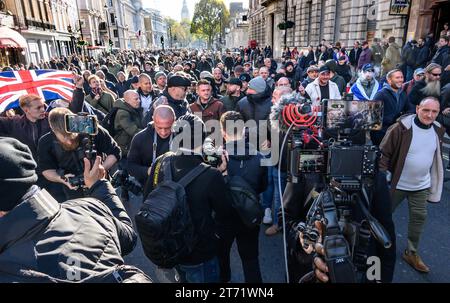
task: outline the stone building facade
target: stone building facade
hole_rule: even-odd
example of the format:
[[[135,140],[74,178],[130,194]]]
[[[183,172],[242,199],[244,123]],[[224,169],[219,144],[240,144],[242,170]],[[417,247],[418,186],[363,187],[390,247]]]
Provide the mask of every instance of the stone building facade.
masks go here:
[[[274,57],[280,57],[284,46],[285,31],[278,28],[279,24],[285,21],[285,6],[287,1],[287,20],[295,22],[294,27],[286,31],[286,45],[291,48],[295,46],[301,48],[305,48],[309,45],[317,46],[323,38],[329,42],[340,41],[343,46],[351,47],[356,39],[360,41],[366,40],[371,41],[376,37],[383,39],[393,36],[400,44],[407,39],[416,38],[430,32],[438,32],[434,28],[441,28],[442,24],[450,17],[450,0],[423,0],[411,1],[411,7],[409,15],[400,16],[389,14],[391,2],[390,0],[249,0],[249,40],[256,40],[259,46],[271,45],[274,51]]]

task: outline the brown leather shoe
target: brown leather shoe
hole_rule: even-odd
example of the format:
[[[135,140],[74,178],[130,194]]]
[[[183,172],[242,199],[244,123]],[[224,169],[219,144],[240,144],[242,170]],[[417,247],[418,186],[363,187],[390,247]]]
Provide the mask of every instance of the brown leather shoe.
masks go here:
[[[265,234],[268,236],[272,236],[277,234],[280,230],[281,229],[277,226],[279,225],[274,225],[270,226],[270,227],[266,229]]]
[[[430,270],[428,266],[423,262],[418,254],[416,254],[409,252],[406,249],[402,256],[405,261],[416,270],[423,273],[428,273]]]

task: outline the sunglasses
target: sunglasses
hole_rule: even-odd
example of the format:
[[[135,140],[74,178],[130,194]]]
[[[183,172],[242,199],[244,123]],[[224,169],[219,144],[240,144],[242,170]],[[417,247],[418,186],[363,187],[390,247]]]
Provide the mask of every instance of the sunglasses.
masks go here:
[[[436,74],[434,73],[429,73],[435,77],[440,77],[441,75],[441,73]]]

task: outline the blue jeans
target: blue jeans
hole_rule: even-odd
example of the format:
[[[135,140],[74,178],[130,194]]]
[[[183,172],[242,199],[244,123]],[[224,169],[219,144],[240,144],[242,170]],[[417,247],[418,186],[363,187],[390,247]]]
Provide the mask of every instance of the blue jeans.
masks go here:
[[[264,209],[268,208],[272,208],[272,201],[273,203],[273,224],[278,224],[278,216],[277,214],[281,206],[281,200],[286,186],[287,180],[287,173],[281,171],[281,189],[282,191],[280,195],[278,184],[278,168],[274,166],[272,167],[268,167],[268,186],[266,190],[263,195],[262,205]]]
[[[193,265],[177,265],[176,268],[180,276],[180,283],[218,283],[220,275],[219,274],[219,264],[218,259],[219,258],[215,257],[212,259],[199,264]]]

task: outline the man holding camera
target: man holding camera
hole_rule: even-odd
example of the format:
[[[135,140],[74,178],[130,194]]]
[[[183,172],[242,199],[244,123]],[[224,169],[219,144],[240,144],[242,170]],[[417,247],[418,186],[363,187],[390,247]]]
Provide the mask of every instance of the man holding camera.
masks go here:
[[[234,111],[230,111],[223,114],[220,120],[222,134],[226,143],[225,148],[229,156],[229,161],[227,167],[229,177],[239,176],[246,181],[249,187],[257,197],[266,190],[268,178],[267,171],[267,167],[261,165],[262,155],[256,151],[255,147],[245,140],[244,135],[244,122],[241,114]],[[244,224],[236,210],[233,210],[233,221],[230,229],[224,228],[221,231],[222,240],[220,243],[220,254],[219,252],[221,282],[229,282],[231,278],[230,261],[230,253],[231,247],[235,239],[236,239],[238,249],[241,260],[246,283],[262,283],[262,278],[258,259],[259,251],[258,247],[259,243],[259,236],[260,226],[250,227]]]
[[[89,147],[95,148],[97,154],[102,156],[103,160],[102,165],[108,171],[121,157],[121,152],[120,148],[107,131],[97,124],[99,133],[90,135],[74,133],[70,133],[66,131],[66,115],[72,115],[71,110],[64,108],[56,108],[49,113],[49,124],[52,131],[45,135],[39,140],[38,149],[38,165],[39,169],[47,180],[65,185],[64,190],[67,198],[76,198],[84,196],[82,179],[83,165],[82,160],[88,152]]]
[[[0,235],[0,282],[48,282],[52,279],[79,281],[124,264],[123,256],[127,255],[134,249],[137,239],[131,221],[109,182],[104,179],[105,169],[100,165],[101,160],[98,156],[92,166],[87,158],[82,159],[84,165],[83,174],[89,198],[77,199],[60,204],[46,191],[35,185],[37,179],[35,162],[28,147],[13,138],[0,138],[0,165],[2,169],[0,173],[0,188],[3,196],[0,202],[0,227],[2,231]],[[30,270],[40,274],[33,274]]]
[[[219,272],[218,251],[220,238],[217,234],[217,225],[228,226],[232,209],[231,200],[223,175],[227,175],[227,160],[223,154],[221,164],[218,168],[209,167],[189,183],[185,188],[187,203],[196,235],[197,240],[191,252],[187,255],[183,255],[179,260],[179,264],[175,266],[180,276],[181,282],[188,283],[209,283],[220,282]],[[164,163],[168,154],[163,155],[157,159],[151,170],[149,178],[150,192],[164,180],[164,171],[160,168],[168,163],[172,173],[172,180],[177,182],[204,162],[203,151],[203,145],[206,135],[205,125],[199,117],[191,114],[180,116],[175,127],[175,134],[183,138],[173,142],[180,145],[175,147],[178,153],[169,156],[170,162]],[[141,238],[146,236],[140,233]]]

